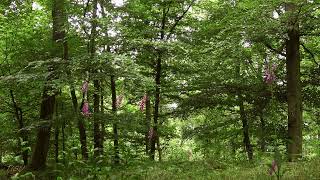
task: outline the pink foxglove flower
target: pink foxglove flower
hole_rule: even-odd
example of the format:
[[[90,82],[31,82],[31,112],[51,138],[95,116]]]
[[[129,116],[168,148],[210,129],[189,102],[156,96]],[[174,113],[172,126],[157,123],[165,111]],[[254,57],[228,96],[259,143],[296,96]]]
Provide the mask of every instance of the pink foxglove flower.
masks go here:
[[[274,173],[276,173],[277,169],[278,169],[277,164],[275,160],[274,159],[269,170],[269,174],[270,176]]]
[[[83,84],[81,89],[83,93],[87,93],[88,89],[88,85],[89,85],[88,81],[85,81]]]
[[[119,108],[121,106],[124,96],[122,95],[118,96],[117,95],[116,102],[116,107]]]
[[[275,71],[277,67],[274,63],[270,69],[269,65],[266,65],[264,72],[264,77],[263,75],[264,82],[268,84],[272,84],[275,80],[276,78]]]
[[[86,101],[85,101],[82,108],[82,114],[87,117],[91,115],[90,111],[89,110],[89,103]]]
[[[140,111],[144,111],[146,102],[148,97],[147,95],[143,95],[145,96],[140,100],[139,105]]]

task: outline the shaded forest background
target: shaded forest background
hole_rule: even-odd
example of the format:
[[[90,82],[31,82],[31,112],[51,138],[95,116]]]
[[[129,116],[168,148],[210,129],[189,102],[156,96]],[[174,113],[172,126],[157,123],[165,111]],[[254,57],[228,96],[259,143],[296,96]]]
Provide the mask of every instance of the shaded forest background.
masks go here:
[[[127,0],[121,3],[108,0],[1,0],[0,8],[0,176],[16,178],[47,178],[130,179],[211,179],[261,177],[294,178],[310,179],[319,178],[320,132],[320,65],[320,0],[240,0]]]

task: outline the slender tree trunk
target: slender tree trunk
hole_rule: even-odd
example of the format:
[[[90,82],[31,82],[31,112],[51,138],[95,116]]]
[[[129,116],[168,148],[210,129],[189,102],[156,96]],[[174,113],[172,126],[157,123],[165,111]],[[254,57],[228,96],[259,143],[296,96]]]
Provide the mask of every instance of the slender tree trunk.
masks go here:
[[[114,156],[114,162],[115,164],[119,164],[120,160],[119,151],[119,142],[118,131],[117,124],[115,121],[113,124],[114,146],[114,151],[115,155]],[[113,74],[111,77],[111,84],[112,102],[112,110],[114,114],[115,117],[116,115],[117,107],[116,90],[115,77]]]
[[[46,164],[46,161],[49,148],[50,140],[50,134],[55,105],[55,93],[55,89],[50,85],[55,78],[54,71],[54,66],[50,64],[48,70],[52,74],[47,78],[47,82],[45,85],[43,92],[41,106],[40,115],[40,119],[41,123],[38,128],[37,138],[36,139],[36,143],[33,154],[31,163],[30,168],[36,170],[44,168]],[[63,41],[65,36],[64,27],[64,0],[53,0],[52,19],[53,17],[53,48],[51,54],[52,57],[63,57],[63,45]]]
[[[161,90],[160,92],[161,80],[161,56],[159,52],[157,60],[156,68],[155,73],[156,71],[155,81],[156,85],[155,96],[154,111],[153,128],[154,134],[158,136],[158,126],[159,112],[160,100],[160,96]],[[156,142],[158,138],[157,136],[156,138],[152,138],[151,143],[151,150],[150,155],[151,153],[151,159],[155,159]]]
[[[57,126],[55,129],[55,140],[54,138],[55,144],[54,142],[55,150],[55,162],[58,163],[59,161],[59,129]]]
[[[102,146],[103,148],[103,144],[105,139],[106,134],[105,127],[105,122],[103,119],[101,122],[101,139]],[[101,85],[100,90],[101,95],[100,102],[101,114],[104,114],[104,97],[102,96],[103,90],[102,86]]]
[[[298,21],[294,15],[290,14],[288,28],[288,39],[286,43],[286,59],[287,81],[287,88],[288,110],[288,161],[295,161],[302,156],[302,121],[303,123],[302,114],[302,103],[301,90],[300,67],[300,44],[299,25]],[[286,6],[286,10],[288,13],[294,13],[296,10],[296,5],[289,3]]]
[[[232,151],[232,155],[236,155],[236,147],[235,138],[233,138],[230,140],[230,144],[232,149],[231,153]]]
[[[81,146],[81,150],[82,158],[85,160],[89,159],[88,158],[87,142],[86,133],[85,125],[82,117],[80,117],[78,106],[77,98],[75,92],[74,87],[72,87],[70,92],[71,94],[74,110],[75,115],[77,119],[77,126],[78,126],[80,142]]]
[[[55,162],[58,163],[59,161],[59,135],[60,131],[59,133],[60,122],[56,121],[58,122],[55,122],[54,131],[54,146]],[[58,115],[59,102],[56,102],[55,105],[55,117],[59,116]]]
[[[102,154],[101,138],[100,127],[100,121],[97,115],[100,111],[100,103],[99,92],[95,92],[94,95],[94,147],[95,151],[94,152],[94,156],[97,157]],[[99,82],[98,80],[94,80],[94,84],[95,90],[98,90],[99,88]]]
[[[86,130],[85,125],[83,120],[80,116],[78,106],[78,101],[73,83],[72,83],[70,87],[70,91],[71,99],[73,104],[74,114],[76,118],[79,132],[79,138],[81,146],[81,150],[82,158],[85,160],[89,159],[88,158],[87,141],[86,134]],[[68,42],[65,38],[64,43],[64,60],[68,61],[69,59],[69,49]],[[69,69],[67,72],[70,77],[71,77],[71,72]],[[63,136],[64,138],[64,131],[63,132],[62,130]],[[64,127],[63,126],[63,131],[64,129]],[[63,143],[65,142],[64,140]],[[81,109],[80,110],[81,112]],[[65,157],[65,154],[64,155]]]
[[[17,120],[18,124],[18,133],[21,138],[23,142],[27,142],[27,132],[25,132],[24,127],[22,111],[21,109],[17,104],[12,90],[10,90],[10,94],[13,105],[15,112],[15,116]],[[21,148],[21,154],[24,162],[24,165],[27,165],[28,163],[28,150],[22,150],[23,149],[22,142],[19,140]]]
[[[250,141],[249,130],[249,124],[246,115],[243,102],[243,98],[241,94],[239,94],[239,101],[240,113],[240,117],[242,122],[243,136],[243,142],[245,146],[245,149],[247,153],[248,159],[251,161],[253,158],[253,151],[252,146]]]
[[[156,137],[156,141],[158,153],[159,158],[158,156],[158,159],[160,161],[162,161],[162,150],[160,144],[160,138],[158,134]]]
[[[156,138],[152,138],[151,145],[151,153],[150,151],[151,156],[150,156],[154,161],[155,157],[155,153],[156,147],[155,149],[157,138],[159,143],[158,125],[159,113],[160,102],[161,86],[162,65],[162,54],[161,50],[158,50],[157,58],[156,62],[155,71],[155,83],[156,87],[155,92],[154,114],[154,121],[153,128],[154,132],[157,136]],[[161,25],[161,30],[160,39],[163,40],[164,40],[165,36],[166,20],[166,10],[167,9],[163,8],[162,20]],[[159,146],[158,149],[160,148]]]
[[[24,127],[23,122],[23,115],[22,110],[23,109],[19,108],[20,122],[21,122],[20,127],[21,127],[20,130],[21,130],[22,138],[23,142],[28,142],[28,140],[27,136],[28,132],[24,129],[21,129],[21,128],[25,128]],[[29,153],[28,149],[24,149],[26,150],[23,150],[22,155],[25,167],[27,164],[28,166],[28,157],[29,159],[28,151]]]
[[[97,157],[102,154],[103,150],[101,139],[100,125],[100,121],[97,115],[99,114],[100,110],[100,98],[99,94],[100,90],[100,84],[99,80],[95,79],[94,82],[94,124],[93,122],[94,130],[94,156]],[[94,59],[95,57],[96,45],[95,40],[97,32],[96,30],[97,26],[97,0],[93,0],[93,10],[92,21],[91,26],[92,24],[90,43],[90,49],[91,59]],[[97,72],[97,70],[94,71]]]
[[[63,159],[63,164],[66,164],[65,153],[66,153],[65,148],[65,120],[61,128],[62,138],[62,145]]]
[[[243,139],[243,143],[245,147],[249,161],[251,161],[253,158],[253,149],[250,141],[249,128],[249,123],[246,114],[244,104],[243,96],[241,91],[238,91],[237,96],[238,94],[238,100],[240,111],[240,118],[242,123]],[[241,66],[240,62],[239,62],[236,67],[236,78],[241,78]]]
[[[146,155],[150,155],[149,153],[150,147],[149,132],[151,125],[151,105],[149,95],[149,93],[147,93],[146,104],[145,103],[146,111],[146,128],[145,137],[146,151]]]

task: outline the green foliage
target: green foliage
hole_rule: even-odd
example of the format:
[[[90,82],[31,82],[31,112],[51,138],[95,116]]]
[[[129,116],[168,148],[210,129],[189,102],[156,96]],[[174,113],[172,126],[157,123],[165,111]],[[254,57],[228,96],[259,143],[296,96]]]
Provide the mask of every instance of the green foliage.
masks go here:
[[[50,144],[46,169],[34,172],[28,169],[22,172],[11,174],[13,179],[196,179],[273,179],[268,174],[268,163],[274,160],[278,167],[275,173],[278,179],[319,179],[320,131],[319,111],[320,105],[320,76],[319,63],[320,45],[319,0],[310,1],[254,0],[235,1],[217,0],[126,0],[123,6],[117,7],[109,1],[98,1],[98,17],[92,19],[93,1],[65,1],[64,33],[65,37],[60,43],[65,47],[53,54],[56,49],[52,41],[53,21],[52,14],[53,0],[5,0],[0,3],[0,165],[14,167],[23,165],[23,152],[27,153],[29,164],[36,139],[36,130],[41,124],[39,119],[44,86],[51,86],[50,95],[55,95],[55,111],[52,118]],[[285,158],[288,140],[287,103],[287,83],[285,47],[290,27],[287,23],[291,17],[295,17],[299,26],[301,42],[300,46],[302,91],[304,108],[303,139],[303,159],[296,163],[287,163]],[[160,146],[156,145],[156,157],[163,161],[150,162],[147,146],[151,126],[157,126]],[[97,121],[103,138],[103,154],[99,157],[94,157],[94,125]],[[116,94],[125,98],[115,111],[112,106],[110,76],[115,76]],[[139,111],[139,102],[146,93],[151,101],[151,122],[147,122],[146,112]],[[79,128],[83,121],[89,158],[85,160],[82,156]],[[276,78],[272,84],[267,84],[264,80],[265,67],[273,64],[278,65],[274,72]],[[244,140],[244,131],[247,130],[254,156],[251,162],[247,162],[246,146]],[[115,144],[114,123],[118,128],[120,164],[114,165]],[[160,89],[159,123],[154,122],[157,87]],[[84,100],[88,101],[92,116],[87,117],[81,116],[81,105]],[[89,81],[88,96],[84,97],[80,87],[85,79]],[[290,2],[296,4],[298,11],[287,13],[285,5]],[[160,85],[155,83],[158,61],[161,65]],[[0,179],[8,174],[5,168],[0,170]],[[92,34],[93,22],[97,22],[96,36]],[[55,79],[48,84],[47,80],[53,73]],[[94,101],[97,94],[102,98],[98,103]],[[94,106],[99,106],[99,112],[93,112]],[[77,100],[77,109],[75,109],[73,100]],[[95,81],[99,82],[99,88],[94,85]],[[57,140],[54,132],[59,132]],[[75,97],[70,94],[74,89]]]

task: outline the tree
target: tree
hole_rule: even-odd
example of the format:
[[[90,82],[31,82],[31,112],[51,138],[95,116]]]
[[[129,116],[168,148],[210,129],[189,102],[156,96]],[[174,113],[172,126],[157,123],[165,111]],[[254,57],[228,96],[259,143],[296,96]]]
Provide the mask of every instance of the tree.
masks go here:
[[[50,134],[52,122],[55,106],[55,102],[56,90],[51,84],[57,76],[54,72],[54,64],[49,64],[48,70],[49,74],[47,78],[47,83],[46,83],[43,91],[40,115],[41,124],[38,128],[37,138],[35,148],[32,157],[32,161],[30,167],[35,170],[41,169],[45,167],[46,165],[47,154],[49,149],[50,141]],[[51,52],[51,57],[56,57],[63,58],[63,43],[65,35],[64,28],[64,0],[54,0],[52,9],[53,29],[52,40],[53,48]]]

